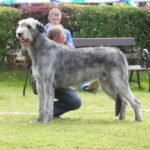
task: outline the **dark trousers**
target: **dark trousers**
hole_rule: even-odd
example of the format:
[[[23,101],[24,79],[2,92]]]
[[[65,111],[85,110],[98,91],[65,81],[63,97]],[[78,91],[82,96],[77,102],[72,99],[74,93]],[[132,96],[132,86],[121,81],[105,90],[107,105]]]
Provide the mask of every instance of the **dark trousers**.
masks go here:
[[[54,116],[59,116],[65,113],[66,112],[77,109],[81,106],[81,102],[80,98],[77,93],[74,89],[75,88],[71,87],[67,88],[55,89],[55,98],[58,100],[54,102]],[[34,94],[38,94],[37,91],[36,85],[36,81],[34,77],[32,75],[31,77],[31,83],[32,89]]]
[[[75,88],[70,87],[66,89],[55,89],[55,98],[58,100],[54,102],[54,116],[59,116],[69,111],[77,109],[81,106],[81,102],[80,98],[77,93],[74,89]]]

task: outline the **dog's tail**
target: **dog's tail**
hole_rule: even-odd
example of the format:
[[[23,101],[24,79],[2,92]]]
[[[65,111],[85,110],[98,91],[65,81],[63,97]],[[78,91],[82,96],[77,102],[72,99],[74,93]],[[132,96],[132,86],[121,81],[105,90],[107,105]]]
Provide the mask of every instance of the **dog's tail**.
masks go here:
[[[115,110],[115,116],[118,116],[121,110],[122,99],[118,93],[117,95],[116,103]]]

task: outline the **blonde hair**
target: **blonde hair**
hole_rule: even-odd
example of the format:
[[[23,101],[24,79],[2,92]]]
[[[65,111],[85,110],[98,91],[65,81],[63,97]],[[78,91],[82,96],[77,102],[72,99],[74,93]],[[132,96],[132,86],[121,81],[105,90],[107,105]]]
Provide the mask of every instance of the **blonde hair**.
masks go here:
[[[57,8],[52,8],[49,12],[49,16],[61,16],[61,11]]]
[[[48,38],[52,40],[53,40],[54,37],[58,36],[62,33],[64,33],[64,29],[62,25],[52,25],[49,27],[48,34]]]

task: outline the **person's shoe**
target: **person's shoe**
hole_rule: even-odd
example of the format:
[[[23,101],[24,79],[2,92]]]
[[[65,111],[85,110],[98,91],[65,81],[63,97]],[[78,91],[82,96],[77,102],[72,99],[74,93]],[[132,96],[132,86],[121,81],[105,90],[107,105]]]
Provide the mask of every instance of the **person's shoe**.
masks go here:
[[[100,81],[98,80],[94,80],[90,82],[89,83],[89,84],[87,88],[88,90],[92,90],[98,88],[100,84]]]
[[[91,81],[85,85],[84,90],[87,91],[94,93],[100,92],[101,91],[100,82],[99,80],[93,80]]]
[[[61,116],[55,116],[54,114],[53,119],[65,119]]]

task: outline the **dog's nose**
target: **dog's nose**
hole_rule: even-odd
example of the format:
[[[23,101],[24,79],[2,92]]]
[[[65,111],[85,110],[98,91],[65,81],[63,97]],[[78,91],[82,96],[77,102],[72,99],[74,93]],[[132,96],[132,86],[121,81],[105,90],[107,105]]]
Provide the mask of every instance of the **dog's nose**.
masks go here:
[[[17,33],[19,38],[20,37],[22,36],[22,33]]]

